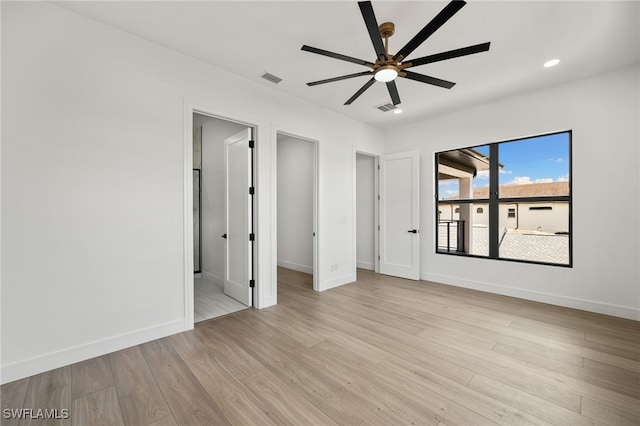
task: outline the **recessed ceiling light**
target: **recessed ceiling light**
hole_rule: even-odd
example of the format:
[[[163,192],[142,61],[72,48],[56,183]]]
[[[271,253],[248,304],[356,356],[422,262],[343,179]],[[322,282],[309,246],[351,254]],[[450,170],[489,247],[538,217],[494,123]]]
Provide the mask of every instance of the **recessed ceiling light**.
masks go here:
[[[551,67],[555,66],[561,61],[558,59],[552,59],[544,63],[544,67],[548,68]]]
[[[392,113],[397,114],[401,114],[403,112],[402,109],[396,109],[392,111],[394,112]]]

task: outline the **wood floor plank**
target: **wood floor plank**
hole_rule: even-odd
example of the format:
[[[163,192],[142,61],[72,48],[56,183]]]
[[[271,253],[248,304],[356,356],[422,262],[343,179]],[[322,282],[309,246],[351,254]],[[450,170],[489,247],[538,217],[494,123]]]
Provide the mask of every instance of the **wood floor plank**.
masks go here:
[[[330,425],[335,426],[336,424],[329,418],[305,399],[294,392],[283,382],[267,370],[263,370],[242,380],[243,383],[267,406],[280,418],[284,420],[287,424],[298,425],[306,424],[311,425]]]
[[[72,377],[72,400],[75,400],[110,387],[114,386],[113,374],[107,356],[101,356],[71,365],[71,371]]]
[[[584,346],[588,348],[630,359],[634,359],[636,360],[640,359],[640,340],[637,342],[630,342],[625,340],[621,340],[612,336],[604,336],[599,334],[595,334],[587,332],[585,339]],[[638,334],[640,337],[640,332]]]
[[[266,368],[244,348],[234,340],[229,338],[227,334],[223,332],[226,322],[207,325],[202,328],[203,333],[207,336],[209,349],[210,353],[212,350],[230,372],[240,379],[246,377]]]
[[[220,408],[211,398],[198,380],[180,357],[171,344],[168,339],[159,339],[139,346],[142,352],[178,424],[183,425],[226,425],[231,424]]]
[[[61,410],[67,410],[70,415],[72,411],[71,388],[71,367],[67,366],[36,375],[31,377],[25,399],[23,408],[37,410],[58,410],[60,414],[53,417],[67,417],[63,418],[44,419],[35,417],[30,415],[23,419],[20,425],[28,426],[57,425],[64,426],[72,424],[71,416],[64,416]]]
[[[238,378],[234,377],[214,355],[204,352],[184,360],[186,364],[198,379],[211,398],[215,401],[233,425],[250,425],[254,424],[267,425],[281,425],[285,423],[280,419],[259,400]]]
[[[493,373],[486,373],[490,376],[497,374],[496,370],[508,371],[512,374],[526,376],[528,380],[539,380],[549,385],[592,398],[596,400],[619,408],[632,405],[633,412],[640,411],[640,405],[637,397],[628,396],[581,379],[577,379],[561,372],[549,370],[493,351],[485,351],[479,350],[471,351],[466,348],[456,346],[444,341],[429,341],[425,349],[433,351],[443,351],[439,348],[441,344],[449,349],[447,353],[451,360],[462,365],[468,365],[473,364],[476,371],[485,375],[484,371],[493,371]],[[424,340],[417,340],[415,345],[424,345]]]
[[[362,398],[360,398],[352,393],[346,392],[336,397],[331,397],[314,404],[325,414],[339,425],[360,426],[392,426],[392,423],[384,419],[373,411]]]
[[[146,426],[178,426],[178,425],[173,415],[168,415]]]
[[[388,414],[387,420],[405,423],[420,423],[437,424],[443,421],[453,424],[495,425],[497,423],[458,404],[454,401],[429,390],[423,387],[417,386],[415,382],[404,380],[398,380],[397,372],[392,372],[386,367],[387,361],[373,365],[368,364],[366,360],[346,351],[330,342],[324,342],[315,346],[315,357],[323,361],[339,372],[343,377],[349,377],[349,386],[356,386],[357,392],[362,394],[376,402],[378,411]]]
[[[609,406],[588,398],[583,398],[582,411],[584,415],[597,420],[607,425],[626,426],[635,426],[640,425],[640,416],[630,413],[627,411]]]
[[[433,403],[438,402],[448,414],[444,421],[465,424],[473,424],[493,422],[499,424],[520,425],[539,425],[548,423],[536,417],[522,412],[497,400],[491,398],[466,386],[452,381],[434,372],[411,365],[397,358],[392,357],[379,364],[373,374],[376,378],[377,383],[393,384],[397,389],[403,389],[407,393],[423,395]]]
[[[640,373],[601,362],[592,360],[588,358],[584,360],[583,369],[586,375],[597,378],[598,382],[603,384],[604,387],[619,389],[621,393],[636,397],[640,396]]]
[[[162,394],[149,367],[138,346],[134,347],[115,352],[109,355],[109,359],[124,421],[126,425],[144,425],[152,423],[172,414]]]
[[[2,420],[1,424],[5,426],[17,426],[20,422],[20,418],[10,416],[5,416],[5,410],[15,410],[23,408],[26,395],[30,379],[30,378],[23,379],[8,383],[1,386],[0,401],[0,406],[2,410]]]
[[[312,346],[326,338],[319,334],[311,327],[307,327],[304,321],[297,320],[293,317],[287,317],[280,312],[280,306],[274,306],[269,308],[257,311],[257,320],[258,320],[278,329],[303,346],[308,347]]]
[[[469,387],[490,397],[504,403],[554,424],[563,424],[575,426],[605,426],[606,424],[585,416],[544,399],[539,398],[529,393],[523,392],[516,388],[504,384],[478,374],[470,382]]]
[[[283,306],[277,306],[277,311],[283,321],[296,321],[300,324],[304,324],[311,329],[324,340],[331,340],[340,345],[356,353],[373,362],[378,362],[384,359],[388,356],[388,352],[364,341],[358,338],[355,333],[346,333],[326,323],[323,317],[317,315],[311,316]]]
[[[82,396],[81,398],[74,400],[73,405],[72,418],[74,426],[92,426],[103,425],[124,426],[124,422],[115,387],[110,387],[100,391]]]
[[[387,356],[392,354],[410,361],[419,361],[438,369],[443,374],[455,381],[465,384],[471,379],[473,372],[464,366],[457,365],[448,361],[448,356],[435,357],[431,357],[424,359],[422,350],[406,344],[416,338],[413,336],[406,336],[406,339],[397,339],[403,333],[395,332],[395,338],[386,337],[368,329],[357,326],[339,318],[333,317],[324,313],[314,315],[314,320],[321,321],[333,330],[338,330],[342,331],[352,338],[354,343],[361,341],[370,346],[372,346],[387,353]],[[366,359],[370,358],[365,354],[361,353],[367,348],[354,350],[349,350],[362,356]],[[290,309],[303,309],[306,307],[296,306]],[[387,357],[384,356],[379,359],[375,359],[372,361],[377,362]]]
[[[415,407],[407,403],[403,395],[390,394],[371,381],[369,374],[360,374],[333,359],[326,357],[313,348],[298,351],[301,362],[312,365],[333,381],[340,384],[340,388],[343,393],[342,397],[353,402],[356,406],[368,411],[383,419],[386,423],[397,424],[437,424],[438,413]],[[336,402],[329,399],[323,401],[322,406],[331,404],[335,407]],[[380,424],[380,419],[371,420],[371,424]]]
[[[555,329],[557,341],[557,347],[586,358],[589,358],[636,371],[640,371],[640,359],[632,359],[602,352],[598,350],[587,347],[582,343],[586,340],[578,337],[579,335],[574,336],[582,341],[577,343],[571,339],[566,339],[567,336],[563,330]],[[548,331],[553,327],[536,328],[516,322],[514,322],[511,327],[535,335],[544,335],[548,336],[553,332]],[[638,336],[640,339],[640,332]]]

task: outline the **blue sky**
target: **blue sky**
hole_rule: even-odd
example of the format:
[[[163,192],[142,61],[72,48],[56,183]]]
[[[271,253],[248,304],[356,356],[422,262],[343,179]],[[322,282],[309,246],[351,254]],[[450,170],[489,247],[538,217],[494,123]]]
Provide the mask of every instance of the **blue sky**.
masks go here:
[[[499,185],[506,185],[568,181],[569,175],[569,133],[560,133],[510,142],[500,143],[499,148],[499,161],[504,167],[500,170]],[[457,180],[450,180],[439,183],[439,195],[441,199],[458,194],[458,185]],[[473,187],[477,188],[489,185],[489,176],[488,171],[482,171],[474,178]],[[489,145],[473,148],[485,155],[489,154]]]

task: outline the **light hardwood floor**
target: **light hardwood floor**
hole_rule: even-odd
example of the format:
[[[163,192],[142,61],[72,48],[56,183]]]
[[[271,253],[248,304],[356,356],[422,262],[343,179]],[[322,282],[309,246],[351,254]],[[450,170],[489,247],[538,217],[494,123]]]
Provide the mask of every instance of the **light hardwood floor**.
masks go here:
[[[194,330],[65,367],[2,386],[2,408],[69,408],[71,417],[57,424],[172,425],[270,425],[403,425],[640,425],[640,323],[605,316],[425,282],[414,282],[358,271],[358,282],[320,293],[310,290],[310,275],[279,268],[278,305],[264,310],[251,309],[197,324]],[[3,419],[2,425],[15,425],[16,421]],[[48,424],[40,420],[22,424]]]
[[[194,278],[194,322],[197,323],[210,319],[215,318],[249,308],[248,307],[225,294],[222,287],[214,283],[203,278]]]

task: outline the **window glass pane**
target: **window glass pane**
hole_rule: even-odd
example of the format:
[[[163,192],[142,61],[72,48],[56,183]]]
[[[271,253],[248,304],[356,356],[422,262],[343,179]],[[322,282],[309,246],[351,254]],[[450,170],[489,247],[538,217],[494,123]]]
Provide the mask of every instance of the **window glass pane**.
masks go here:
[[[559,264],[569,264],[569,202],[556,201],[548,202],[499,203],[499,254],[500,258],[505,258]]]
[[[438,154],[438,196],[440,200],[473,199],[485,199],[489,197],[489,145],[460,149],[443,152]]]
[[[565,132],[499,144],[499,198],[508,198],[546,196],[569,196],[569,133]]]
[[[440,204],[438,207],[439,215],[438,222],[437,249],[439,252],[460,253],[464,253],[482,256],[488,256],[489,250],[488,219],[488,208],[487,204],[462,204],[458,205],[450,204]]]
[[[474,146],[436,153],[437,179],[437,252],[471,255],[558,265],[571,265],[571,237],[569,231],[571,212],[571,130],[560,133],[532,137],[506,142],[498,142],[487,145]],[[498,189],[497,193],[489,193],[489,186]],[[489,255],[489,245],[493,249]]]

